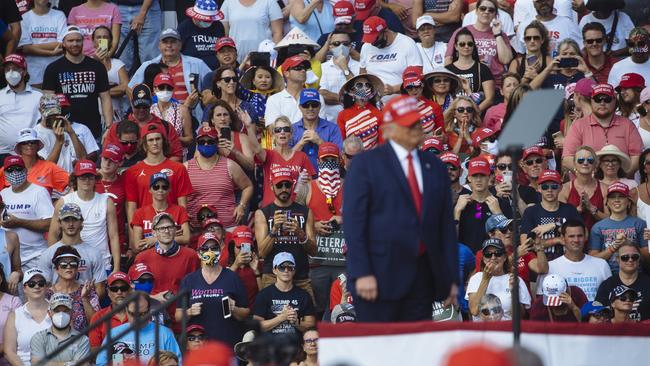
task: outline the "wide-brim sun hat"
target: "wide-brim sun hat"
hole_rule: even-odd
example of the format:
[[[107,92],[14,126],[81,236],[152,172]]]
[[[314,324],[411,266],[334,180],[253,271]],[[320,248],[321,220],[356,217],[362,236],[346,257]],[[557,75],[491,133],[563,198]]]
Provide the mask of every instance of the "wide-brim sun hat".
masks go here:
[[[631,169],[631,160],[629,156],[620,150],[617,146],[610,144],[611,145],[606,145],[600,150],[595,153],[600,158],[610,155],[615,156],[620,159],[622,169],[627,172]]]
[[[429,86],[429,79],[430,79],[436,76],[445,76],[451,79],[450,91],[450,95],[456,95],[458,91],[462,84],[460,77],[451,71],[444,67],[437,67],[432,71],[424,75],[423,78],[427,87]]]
[[[310,38],[307,34],[300,29],[296,27],[294,27],[286,34],[282,40],[275,45],[276,50],[280,48],[287,47],[291,45],[304,45],[314,47],[314,49],[320,49],[321,46],[315,41]]]
[[[240,79],[240,83],[245,89],[250,90],[254,90],[255,86],[253,85],[253,81],[256,71],[259,67],[257,65],[246,70]],[[271,72],[272,78],[272,88],[277,92],[283,90],[285,86],[283,77],[275,68],[269,67],[266,69]]]
[[[345,82],[345,84],[340,88],[339,93],[339,100],[342,101],[344,96],[346,92],[350,90],[359,78],[364,78],[368,79],[377,94],[381,98],[383,95],[384,89],[384,85],[382,81],[376,76],[369,74],[360,74],[356,76]]]

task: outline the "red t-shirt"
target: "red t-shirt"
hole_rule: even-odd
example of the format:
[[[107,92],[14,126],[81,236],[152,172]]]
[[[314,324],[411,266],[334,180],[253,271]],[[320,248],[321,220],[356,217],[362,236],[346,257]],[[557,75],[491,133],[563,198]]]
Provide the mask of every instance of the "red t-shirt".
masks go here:
[[[184,77],[182,59],[177,65],[168,67],[168,72],[172,77],[174,85],[173,98],[177,99],[180,102],[184,102],[189,95],[189,94],[185,85]]]
[[[153,114],[151,114],[151,119],[148,123],[157,123],[162,125],[165,132],[166,130],[167,137],[170,147],[169,157],[176,157],[182,160],[183,156],[183,148],[178,135],[173,127],[170,123],[164,123],[160,118]],[[120,123],[113,123],[110,127],[103,144],[105,146],[110,143],[125,147],[120,142],[120,140],[117,134],[117,128]],[[134,122],[142,127],[146,124],[138,122],[134,119],[132,114],[130,114],[127,119]]]
[[[248,298],[248,307],[252,308],[259,290],[258,288],[257,281],[254,271],[250,266],[246,266],[237,270],[236,272],[243,284],[246,290]],[[258,270],[261,274],[262,266],[260,265]]]
[[[107,333],[106,324],[102,323],[101,325],[91,329],[88,335],[90,342],[91,347],[100,347]],[[112,310],[112,305],[102,309],[95,313],[90,320],[90,324],[94,323],[105,315]],[[120,325],[128,323],[128,319],[125,315],[124,320],[119,319],[117,315],[113,315],[110,320],[111,328],[114,328]]]
[[[126,193],[123,175],[118,175],[116,181],[110,182],[103,180],[97,180],[95,189],[97,193],[107,193],[109,197],[111,197],[115,205],[118,224],[118,229],[121,252],[124,255],[128,249],[128,241],[126,233],[126,224],[127,222],[125,206],[126,202]]]
[[[132,218],[130,225],[133,226],[139,226],[143,228],[143,237],[146,238],[152,236],[152,221],[157,212],[152,205],[146,205],[148,206],[141,207],[136,210]],[[185,209],[181,206],[171,204],[163,211],[169,214],[174,218],[175,225],[179,226],[189,221],[189,218]]]
[[[343,189],[342,187],[332,201],[335,213],[331,212],[327,203],[327,198],[320,189],[316,181],[311,181],[311,194],[310,199],[307,203],[308,208],[312,211],[315,221],[328,221],[335,215],[342,215],[341,211],[343,198]]]
[[[154,281],[153,294],[168,290],[176,293],[180,287],[181,280],[188,274],[197,270],[200,266],[200,261],[195,251],[185,247],[181,246],[176,254],[169,256],[163,256],[157,253],[155,247],[146,250],[138,254],[135,259],[134,264],[141,263],[147,264],[153,273]]]
[[[365,106],[361,107],[356,104],[339,112],[337,119],[337,124],[344,139],[351,135],[356,135],[362,139],[364,150],[368,150],[384,142],[380,130],[382,122],[381,112],[376,107],[368,102]]]
[[[166,159],[158,165],[153,166],[141,161],[126,170],[124,174],[127,201],[134,202],[140,207],[152,204],[152,199],[150,191],[149,193],[150,177],[155,173],[162,172],[166,173],[170,181],[170,191],[168,195],[168,202],[170,205],[178,203],[178,198],[187,196],[192,193],[192,186],[186,168],[180,163]]]
[[[551,321],[547,307],[543,303],[543,296],[537,296],[534,300],[530,312],[530,320],[543,321],[551,322]],[[574,286],[570,286],[568,291],[571,295],[572,302],[580,309],[583,305],[587,303],[588,299],[580,287]],[[552,317],[554,322],[577,322],[580,320],[575,318],[575,316],[570,309],[565,315]]]
[[[301,151],[296,151],[289,160],[285,160],[280,153],[274,150],[266,149],[266,161],[262,164],[263,168],[264,182],[264,191],[262,203],[259,207],[264,207],[272,203],[275,198],[273,191],[271,189],[271,180],[274,172],[282,168],[288,168],[291,170],[294,187],[299,177],[300,172],[304,169],[306,169],[310,177],[316,174],[316,173],[307,155]],[[261,164],[257,160],[256,163]]]

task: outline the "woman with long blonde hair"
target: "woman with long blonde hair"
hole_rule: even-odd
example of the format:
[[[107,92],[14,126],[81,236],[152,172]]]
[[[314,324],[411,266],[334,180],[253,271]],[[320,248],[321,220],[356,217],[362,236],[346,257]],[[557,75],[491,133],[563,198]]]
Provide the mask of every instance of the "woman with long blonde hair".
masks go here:
[[[451,151],[457,154],[469,154],[472,143],[471,136],[472,132],[481,125],[480,111],[476,103],[470,98],[466,96],[459,96],[453,100],[450,106],[444,113],[445,131]]]

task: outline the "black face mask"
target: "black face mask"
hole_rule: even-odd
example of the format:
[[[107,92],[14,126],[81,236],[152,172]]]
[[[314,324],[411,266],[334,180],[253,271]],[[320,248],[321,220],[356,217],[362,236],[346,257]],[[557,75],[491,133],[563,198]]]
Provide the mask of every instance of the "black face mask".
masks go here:
[[[371,44],[375,47],[381,49],[385,48],[388,44],[388,41],[386,35],[385,37],[385,32],[383,32],[380,37],[379,37]]]
[[[637,107],[637,112],[638,112],[640,116],[645,117],[648,113],[644,106],[642,105]]]

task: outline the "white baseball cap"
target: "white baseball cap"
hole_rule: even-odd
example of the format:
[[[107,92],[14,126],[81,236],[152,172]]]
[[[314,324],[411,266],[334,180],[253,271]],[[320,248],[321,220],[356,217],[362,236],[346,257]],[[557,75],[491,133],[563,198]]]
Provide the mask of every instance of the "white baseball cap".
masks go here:
[[[560,298],[560,294],[567,292],[567,285],[566,281],[562,276],[555,274],[548,274],[545,278],[542,284],[543,300],[543,304],[547,306],[556,307],[562,305],[562,302]]]
[[[432,17],[429,15],[424,15],[417,18],[416,23],[416,30],[420,28],[421,26],[425,24],[429,24],[433,26],[437,25],[436,24]]]

